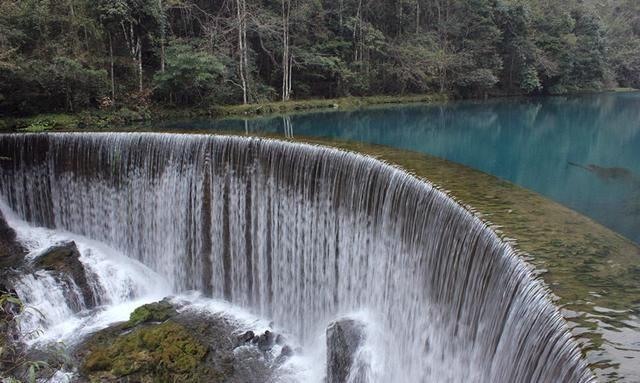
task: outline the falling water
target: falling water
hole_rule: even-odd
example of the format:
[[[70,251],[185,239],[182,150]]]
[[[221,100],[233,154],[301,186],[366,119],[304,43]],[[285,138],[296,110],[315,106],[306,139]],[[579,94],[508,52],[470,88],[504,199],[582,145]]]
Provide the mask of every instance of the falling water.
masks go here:
[[[333,318],[364,311],[373,331],[357,357],[359,368],[366,368],[369,379],[381,382],[589,382],[593,379],[565,325],[527,265],[487,226],[434,186],[369,157],[314,146],[248,138],[159,134],[52,134],[0,136],[0,156],[10,158],[0,162],[0,195],[20,217],[32,223],[79,234],[104,243],[138,261],[168,279],[173,291],[195,290],[245,308],[289,330],[308,349],[318,344],[318,336]]]

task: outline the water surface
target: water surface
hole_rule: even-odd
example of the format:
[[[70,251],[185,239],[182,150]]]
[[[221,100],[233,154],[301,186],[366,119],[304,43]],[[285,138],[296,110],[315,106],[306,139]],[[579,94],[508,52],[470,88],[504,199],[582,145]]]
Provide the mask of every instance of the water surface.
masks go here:
[[[250,119],[192,120],[167,123],[159,128],[178,129],[199,129],[283,134],[287,136],[312,136],[379,144],[426,153],[460,163],[504,179],[544,195],[587,216],[640,244],[640,92],[562,97],[452,102],[439,104],[372,107],[353,111],[335,111]]]

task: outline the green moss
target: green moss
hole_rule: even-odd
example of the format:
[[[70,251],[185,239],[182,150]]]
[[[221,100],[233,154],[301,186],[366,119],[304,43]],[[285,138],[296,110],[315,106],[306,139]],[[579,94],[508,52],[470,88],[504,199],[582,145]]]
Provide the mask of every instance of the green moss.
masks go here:
[[[64,130],[75,129],[77,126],[77,116],[66,114],[48,114],[46,115],[40,115],[26,119],[16,120],[16,125],[22,126],[19,130],[26,132],[42,132],[50,130]]]
[[[73,256],[72,252],[65,248],[58,248],[42,256],[36,260],[36,265],[47,270],[64,271],[69,260]]]
[[[205,366],[203,362],[207,353],[207,347],[190,334],[186,328],[171,319],[161,324],[157,325],[139,327],[128,333],[118,334],[122,327],[118,328],[113,332],[102,332],[93,337],[87,344],[86,355],[80,368],[81,373],[92,381],[116,381],[124,377],[131,381],[144,382],[149,381],[163,381],[180,382],[219,381],[224,375]]]
[[[162,301],[144,305],[138,308],[131,313],[130,318],[127,324],[128,327],[134,327],[138,324],[152,322],[164,322],[176,313],[173,305],[165,301]]]

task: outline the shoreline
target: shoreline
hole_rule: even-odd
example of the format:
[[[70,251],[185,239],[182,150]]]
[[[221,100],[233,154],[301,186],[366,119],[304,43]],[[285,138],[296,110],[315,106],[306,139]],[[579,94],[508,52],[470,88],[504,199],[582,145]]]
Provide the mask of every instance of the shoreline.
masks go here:
[[[83,129],[108,129],[130,124],[178,119],[203,117],[216,118],[249,117],[275,115],[293,112],[324,110],[347,110],[376,105],[446,102],[452,98],[447,94],[435,94],[429,94],[398,96],[382,96],[348,97],[329,99],[315,99],[266,102],[247,104],[223,105],[215,105],[207,107],[196,107],[172,108],[159,105],[133,110],[125,106],[117,110],[93,110],[74,113],[64,113],[40,114],[28,117],[0,117],[0,132],[30,132],[63,131]]]
[[[349,110],[378,105],[407,104],[426,104],[458,100],[445,92],[426,94],[395,96],[383,95],[379,96],[347,97],[328,99],[313,99],[264,102],[248,104],[216,105],[197,107],[164,107],[157,104],[147,108],[131,109],[125,106],[117,110],[87,110],[76,113],[62,113],[40,114],[28,117],[0,117],[0,132],[30,132],[63,131],[94,129],[100,130],[117,128],[133,124],[194,118],[211,118],[216,119],[245,117],[276,116],[281,114],[316,111]],[[626,88],[613,88],[598,92],[574,93],[560,96],[552,95],[546,97],[557,97],[604,93],[640,92],[640,89]],[[481,101],[520,97],[530,98],[534,96],[506,95],[493,95],[485,99],[477,99]]]

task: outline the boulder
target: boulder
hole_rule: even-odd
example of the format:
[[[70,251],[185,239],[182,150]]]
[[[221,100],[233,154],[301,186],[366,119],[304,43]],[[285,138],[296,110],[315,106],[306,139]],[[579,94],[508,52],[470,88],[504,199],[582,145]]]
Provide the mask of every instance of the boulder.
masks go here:
[[[74,241],[68,241],[53,246],[47,249],[43,252],[34,260],[33,265],[35,271],[40,270],[46,270],[53,273],[56,278],[60,281],[67,284],[67,289],[68,301],[75,302],[71,296],[72,286],[69,282],[71,282],[77,286],[81,295],[82,302],[76,302],[76,308],[78,311],[83,308],[88,309],[95,307],[97,303],[96,298],[90,285],[87,278],[87,273],[80,259],[80,254]]]
[[[22,265],[26,251],[17,240],[15,232],[7,223],[1,211],[0,212],[0,274],[8,269],[15,269]]]
[[[162,301],[141,306],[134,310],[130,315],[130,319],[126,326],[130,327],[134,327],[140,324],[147,323],[161,323],[178,314],[177,313],[173,305],[167,300],[162,300]]]
[[[238,345],[241,345],[247,343],[251,341],[255,338],[255,334],[253,331],[249,330],[238,336]]]
[[[327,360],[326,383],[346,383],[354,363],[354,359],[358,350],[365,340],[366,336],[364,328],[364,324],[356,320],[345,318],[331,323],[326,330],[327,352]]]
[[[271,331],[267,330],[261,335],[256,337],[254,337],[253,342],[256,343],[259,350],[265,352],[271,350],[275,343],[275,336]]]
[[[289,358],[294,355],[294,351],[293,350],[289,345],[284,345],[286,346],[283,346],[280,352],[280,353],[276,359],[276,363],[280,365],[284,363]]]
[[[113,325],[92,335],[72,351],[80,376],[80,381],[119,382],[154,382],[158,381],[189,382],[262,383],[268,381],[280,364],[261,350],[259,343],[275,339],[274,333],[257,335],[252,331],[241,331],[234,320],[218,315],[182,309],[167,299],[159,302],[141,306],[132,313],[129,321]]]

